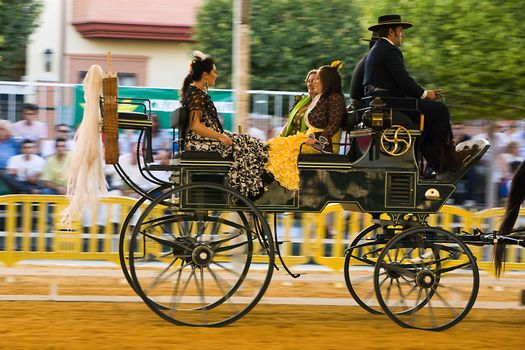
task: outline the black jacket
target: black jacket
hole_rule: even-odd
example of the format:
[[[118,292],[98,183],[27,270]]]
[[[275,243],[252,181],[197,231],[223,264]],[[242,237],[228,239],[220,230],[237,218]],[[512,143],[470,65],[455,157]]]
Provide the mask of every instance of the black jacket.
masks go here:
[[[383,38],[381,38],[370,51],[367,57],[365,65],[364,84],[366,95],[377,96],[386,96],[407,97],[420,98],[424,92],[424,89],[416,83],[406,70],[403,56],[401,51],[396,47]],[[370,91],[370,86],[386,90],[387,91]]]
[[[364,96],[364,88],[363,83],[364,77],[365,63],[367,56],[364,56],[356,65],[353,71],[351,79],[350,90],[350,95],[351,99],[356,100],[361,100]]]

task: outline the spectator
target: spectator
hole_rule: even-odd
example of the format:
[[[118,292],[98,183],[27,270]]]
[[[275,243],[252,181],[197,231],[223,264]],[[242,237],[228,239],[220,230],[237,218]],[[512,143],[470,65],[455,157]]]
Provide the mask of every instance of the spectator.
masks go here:
[[[133,130],[129,129],[125,129],[124,132],[119,134],[119,154],[124,155],[131,153],[135,154],[136,150],[136,145],[138,141],[138,134]]]
[[[41,191],[42,194],[61,195],[66,195],[66,182],[65,171],[68,158],[67,145],[67,139],[59,137],[55,141],[55,147],[56,153],[48,158],[47,158],[42,176],[43,188]]]
[[[521,162],[519,142],[512,141],[507,144],[504,150],[496,159],[496,166],[493,175],[493,181],[497,182],[498,196],[501,205],[504,205],[510,189],[510,185],[515,171]]]
[[[172,139],[169,134],[166,130],[160,128],[160,124],[158,116],[152,113],[152,150],[153,154],[157,154],[157,152],[163,149],[167,149],[171,148],[170,143]]]
[[[124,154],[119,157],[119,163],[124,173],[128,176],[130,180],[134,183],[140,188],[147,191],[156,186],[154,184],[142,176],[137,161],[137,154],[134,152],[130,153]],[[137,197],[136,191],[134,191],[125,184],[121,183],[120,179],[114,179],[113,187],[116,189],[120,189],[124,195],[133,197]],[[137,142],[134,142],[131,146],[131,150],[136,150],[137,146]]]
[[[36,154],[36,143],[31,140],[27,139],[22,142],[22,154],[16,155],[9,158],[7,165],[7,173],[12,176],[11,181],[7,184],[14,193],[39,193],[39,183],[40,177],[44,168],[45,160]]]
[[[0,172],[6,169],[8,159],[13,156],[20,154],[20,147],[17,141],[12,137],[10,129],[10,123],[5,120],[0,120]]]
[[[24,104],[22,108],[22,114],[23,120],[14,123],[12,130],[16,137],[18,137],[21,139],[27,139],[31,140],[35,142],[39,150],[40,144],[40,140],[47,138],[47,128],[46,124],[42,122],[37,120],[38,116],[38,107],[33,104]]]
[[[162,149],[157,152],[157,157],[156,164],[165,165],[167,166],[170,165],[171,156],[171,152],[168,151],[168,150]],[[166,182],[170,182],[170,178],[173,172],[169,171],[156,171],[152,174],[159,179]]]
[[[522,159],[525,159],[525,122],[522,122],[517,131],[512,134],[511,136],[511,140],[517,142],[518,144],[519,150],[519,154]]]
[[[493,121],[488,121],[490,122],[486,125],[485,132],[474,136],[473,135],[472,139],[486,139],[490,142],[491,146],[482,158],[482,162],[489,162],[493,160],[501,151],[507,142],[507,137],[504,133],[500,131],[500,126]]]
[[[59,124],[55,126],[55,132],[56,138],[61,138],[66,140],[66,150],[69,151],[73,150],[75,142],[71,137],[71,128],[66,124]],[[56,153],[55,144],[56,146],[56,139],[51,140],[46,140],[41,143],[40,151],[42,156],[46,158]]]

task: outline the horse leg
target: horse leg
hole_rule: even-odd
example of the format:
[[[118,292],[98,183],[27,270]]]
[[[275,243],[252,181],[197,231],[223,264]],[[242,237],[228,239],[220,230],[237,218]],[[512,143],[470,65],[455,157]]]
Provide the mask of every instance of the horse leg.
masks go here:
[[[518,216],[520,207],[525,198],[525,160],[517,170],[512,180],[506,207],[506,211],[501,225],[498,231],[499,235],[507,235],[513,228]],[[501,274],[502,265],[505,259],[505,248],[504,244],[498,242],[494,247],[494,256],[496,272],[497,277]]]

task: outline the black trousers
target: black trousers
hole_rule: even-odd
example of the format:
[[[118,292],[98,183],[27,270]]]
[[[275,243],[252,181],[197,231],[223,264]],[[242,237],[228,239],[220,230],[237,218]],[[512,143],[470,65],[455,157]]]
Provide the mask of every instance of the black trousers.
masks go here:
[[[439,172],[445,165],[443,164],[451,154],[447,154],[454,151],[453,137],[450,120],[450,113],[447,106],[442,102],[426,100],[418,100],[419,108],[424,117],[424,128],[421,139],[420,148],[423,155],[430,164],[433,169]]]

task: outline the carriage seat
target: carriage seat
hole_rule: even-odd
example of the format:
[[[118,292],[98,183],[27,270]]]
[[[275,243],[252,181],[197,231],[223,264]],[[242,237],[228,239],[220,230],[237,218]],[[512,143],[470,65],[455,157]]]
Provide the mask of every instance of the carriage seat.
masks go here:
[[[233,161],[231,154],[227,157],[222,157],[218,152],[210,151],[182,151],[181,154],[181,160],[186,161],[190,160],[193,161]]]
[[[330,163],[348,163],[349,159],[347,155],[335,154],[299,154],[298,161],[299,162],[308,162],[325,163],[329,164]]]
[[[124,112],[118,111],[118,122],[119,128],[127,129],[144,130],[151,127],[152,123],[150,118],[148,114],[140,112]]]
[[[413,98],[389,97],[372,97],[370,96],[363,99],[368,107],[365,110],[362,114],[362,122],[367,126],[374,128],[374,123],[377,129],[383,129],[389,127],[389,125],[377,128],[377,116],[372,116],[372,114],[383,113],[383,120],[387,122],[386,124],[402,126],[410,130],[417,130],[422,131],[424,119],[419,109],[419,99]]]

